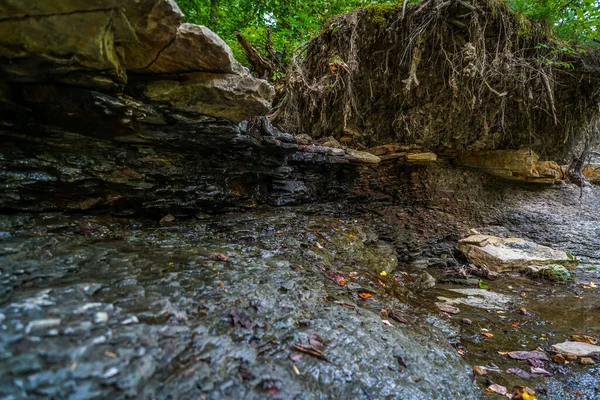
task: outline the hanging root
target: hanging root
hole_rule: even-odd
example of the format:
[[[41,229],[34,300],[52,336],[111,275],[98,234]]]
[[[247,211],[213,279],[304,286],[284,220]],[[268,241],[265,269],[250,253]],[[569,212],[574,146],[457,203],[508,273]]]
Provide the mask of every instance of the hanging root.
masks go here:
[[[339,140],[349,140],[358,147],[390,143],[417,144],[433,149],[441,147],[456,149],[531,148],[545,158],[565,161],[572,149],[580,144],[586,127],[600,115],[600,57],[591,51],[585,54],[566,54],[557,49],[547,30],[508,9],[504,3],[497,0],[426,0],[416,4],[376,5],[338,16],[326,22],[321,33],[296,52],[288,75],[286,100],[278,111],[274,122],[294,133],[306,133],[316,138],[332,136]],[[331,60],[336,60],[335,71],[331,70]]]

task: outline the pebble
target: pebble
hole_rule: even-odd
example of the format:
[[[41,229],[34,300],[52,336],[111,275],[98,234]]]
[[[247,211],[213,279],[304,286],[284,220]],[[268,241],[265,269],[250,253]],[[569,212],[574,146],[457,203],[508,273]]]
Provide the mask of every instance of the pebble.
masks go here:
[[[101,376],[106,379],[113,377],[119,373],[119,370],[115,367],[113,367],[109,369]]]
[[[108,314],[105,312],[97,312],[95,313],[94,322],[97,323],[103,323],[108,321]]]
[[[32,331],[36,331],[46,329],[55,328],[61,324],[61,319],[55,318],[50,319],[46,319],[36,320],[30,322],[25,329],[25,333],[28,334],[32,332]]]
[[[126,325],[136,323],[140,322],[139,321],[139,320],[136,316],[132,316],[121,322],[122,325]]]
[[[461,318],[461,322],[464,324],[468,325],[472,325],[472,321],[471,320],[467,318],[463,318],[462,320]]]

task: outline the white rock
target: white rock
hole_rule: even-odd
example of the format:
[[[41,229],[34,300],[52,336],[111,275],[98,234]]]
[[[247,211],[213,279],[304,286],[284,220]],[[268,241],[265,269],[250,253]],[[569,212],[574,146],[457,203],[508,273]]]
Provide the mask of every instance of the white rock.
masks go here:
[[[94,322],[97,323],[103,323],[107,321],[108,319],[108,314],[105,312],[97,312],[96,314],[95,312]]]
[[[479,266],[486,267],[492,271],[499,272],[524,268],[529,265],[545,266],[551,264],[559,264],[568,268],[574,268],[578,263],[578,261],[569,257],[564,251],[557,250],[522,239],[516,238],[503,238],[486,235],[472,235],[458,242],[457,247],[467,258],[472,263]]]
[[[25,329],[25,333],[28,334],[33,331],[37,331],[47,329],[55,328],[61,324],[61,319],[55,318],[57,319],[49,319],[35,320],[30,322]]]
[[[583,357],[596,354],[600,354],[600,346],[598,346],[586,343],[571,341],[567,341],[562,343],[556,344],[552,346],[553,351],[562,354],[571,354],[575,355],[579,357]]]

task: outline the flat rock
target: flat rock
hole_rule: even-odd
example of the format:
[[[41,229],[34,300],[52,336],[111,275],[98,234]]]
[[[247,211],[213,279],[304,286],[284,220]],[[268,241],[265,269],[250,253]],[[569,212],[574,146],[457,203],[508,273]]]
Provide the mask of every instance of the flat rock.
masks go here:
[[[577,265],[578,261],[568,257],[567,253],[557,250],[522,239],[516,238],[503,238],[485,235],[473,235],[458,242],[457,247],[467,258],[470,262],[478,266],[486,267],[492,271],[499,272],[520,269],[530,265],[545,266],[543,265],[556,264],[561,265],[567,268],[573,268]]]
[[[349,162],[359,164],[377,164],[381,162],[381,160],[379,157],[368,152],[354,150],[352,149],[347,149],[346,151]]]
[[[463,304],[478,308],[489,309],[506,309],[510,303],[512,303],[516,300],[513,297],[498,293],[484,289],[472,288],[463,288],[459,289],[448,289],[452,292],[461,294],[468,297],[449,298],[447,297],[438,297],[438,299],[443,300],[450,304]]]
[[[596,354],[600,354],[600,346],[579,342],[571,341],[567,341],[562,343],[556,344],[552,346],[552,350],[560,354],[570,354],[575,355],[579,357],[584,357]]]
[[[266,114],[269,110],[274,93],[274,89],[265,81],[248,76],[242,76],[231,74],[218,74],[202,72],[185,74],[184,80],[161,80],[148,82],[143,94],[150,100],[161,103],[175,110],[196,112],[215,117],[228,119],[237,123],[250,117]]]

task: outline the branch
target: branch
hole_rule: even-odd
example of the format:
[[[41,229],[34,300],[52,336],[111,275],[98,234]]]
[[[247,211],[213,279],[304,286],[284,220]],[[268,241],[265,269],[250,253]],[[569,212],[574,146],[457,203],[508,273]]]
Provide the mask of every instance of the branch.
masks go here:
[[[235,32],[235,35],[239,43],[243,48],[246,54],[246,56],[252,67],[259,77],[266,79],[271,75],[274,69],[274,66],[272,62],[262,56],[248,41],[240,32]]]

